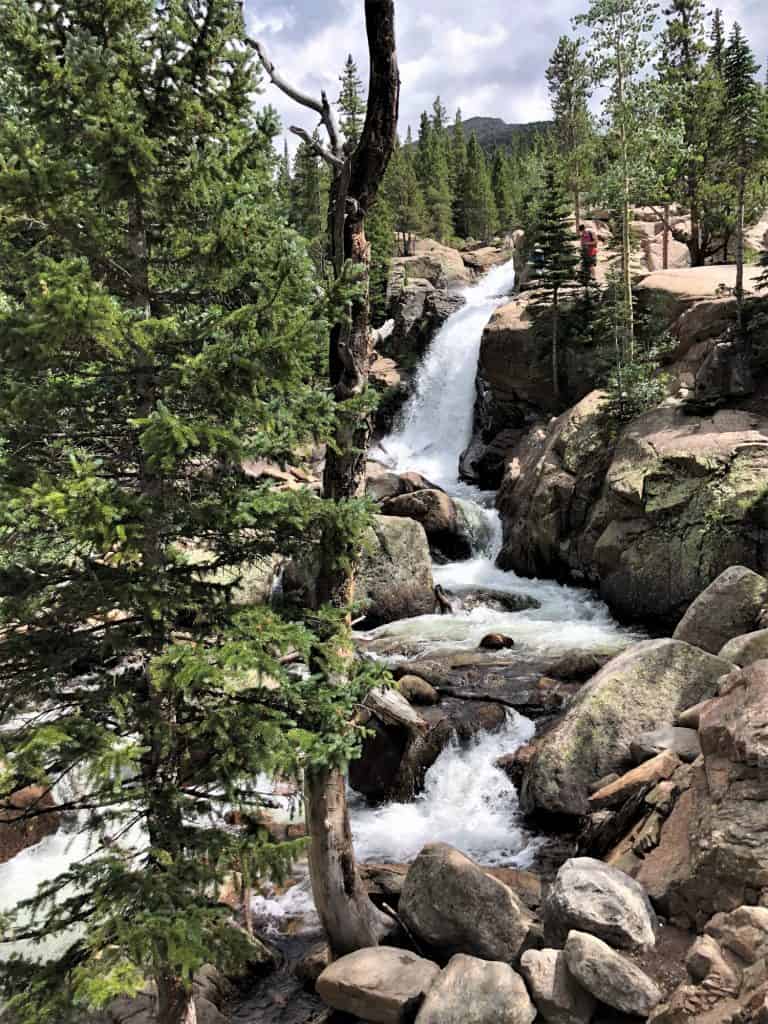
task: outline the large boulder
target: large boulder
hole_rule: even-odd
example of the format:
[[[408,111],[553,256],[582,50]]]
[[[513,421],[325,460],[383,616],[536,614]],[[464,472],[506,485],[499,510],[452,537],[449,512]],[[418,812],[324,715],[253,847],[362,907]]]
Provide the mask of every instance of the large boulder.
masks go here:
[[[768,417],[750,408],[729,408],[705,415],[694,415],[678,403],[668,403],[634,418],[621,431],[597,410],[586,418],[578,405],[546,428],[534,427],[507,466],[498,501],[505,535],[498,565],[525,575],[545,575],[591,581],[620,618],[657,623],[667,629],[676,625],[692,601],[728,567],[740,564],[761,573],[768,569],[768,495],[763,484],[768,474]],[[575,457],[561,454],[563,429],[577,411],[582,424],[567,446]]]
[[[45,787],[33,785],[19,790],[0,803],[0,864],[9,860],[25,849],[35,845],[58,830],[60,821],[55,802],[51,794]]]
[[[372,627],[405,618],[433,613],[435,603],[431,556],[425,532],[420,524],[410,519],[383,515],[374,517],[372,525],[364,534],[362,559],[356,579],[356,599],[368,626]],[[316,552],[304,561],[288,563],[283,576],[283,595],[287,602],[310,608],[317,606],[316,582],[318,571],[318,556]]]
[[[391,274],[404,276],[407,281],[415,279],[425,279],[436,288],[443,289],[460,287],[471,283],[472,273],[465,264],[461,253],[457,250],[430,239],[419,239],[415,244],[415,253],[409,256],[395,257],[392,262]]]
[[[409,951],[385,946],[362,949],[337,959],[323,971],[317,980],[316,989],[323,1001],[334,1009],[360,1018],[372,1024],[408,1024],[441,971],[437,965]]]
[[[744,635],[735,637],[727,642],[720,651],[718,656],[741,667],[746,667],[759,660],[768,659],[768,629],[761,629]]]
[[[546,427],[534,427],[516,450],[508,463],[497,501],[503,524],[503,546],[498,559],[498,566],[531,576],[547,575],[559,577],[580,569],[578,544],[571,553],[568,544],[585,529],[590,509],[598,497],[609,462],[611,425],[605,414],[606,395],[595,390]]]
[[[405,517],[420,523],[425,531],[432,551],[452,561],[466,559],[472,555],[472,541],[467,522],[456,502],[444,491],[433,489],[416,491],[387,499],[382,504],[382,510],[385,515],[393,517]]]
[[[528,950],[522,955],[520,969],[528,985],[533,1000],[543,1020],[551,1024],[589,1024],[597,1005],[595,997],[581,986],[569,971],[563,950],[553,949]]]
[[[399,913],[407,928],[423,943],[445,956],[462,953],[488,960],[516,963],[528,939],[534,920],[531,914],[511,889],[501,882],[485,873],[482,868],[457,850],[445,843],[432,843],[423,849],[409,870],[399,903]]]
[[[596,937],[577,931],[572,931],[567,938],[564,951],[568,968],[577,981],[598,1000],[624,1013],[646,1018],[660,1001],[662,994],[655,982],[630,960]]]
[[[631,950],[645,950],[655,946],[657,921],[649,900],[642,887],[625,873],[598,860],[586,857],[569,859],[560,869],[543,905],[542,912],[547,936],[557,945],[563,943],[571,930],[586,931],[601,938],[615,946]]]
[[[757,626],[759,616],[768,602],[768,579],[743,566],[733,565],[726,570],[694,600],[675,630],[674,637],[717,655],[727,642],[750,631]]]
[[[590,787],[605,776],[632,767],[631,744],[638,734],[664,724],[672,725],[682,711],[715,694],[719,678],[733,668],[729,663],[682,642],[670,639],[641,641],[615,657],[577,694],[560,723],[542,738],[525,774],[521,794],[524,809],[579,815],[587,814]]]
[[[416,1018],[416,1024],[532,1024],[536,1016],[536,1010],[531,1001],[522,978],[505,962],[492,962],[458,953],[453,957],[432,986]]]
[[[505,707],[495,702],[452,700],[442,700],[437,706],[424,706],[419,717],[425,727],[415,728],[403,721],[384,720],[379,716],[373,717],[368,724],[369,733],[364,740],[360,758],[350,763],[349,778],[351,787],[372,802],[388,800],[407,801],[422,791],[427,773],[445,748],[454,740],[467,741],[481,733],[493,732],[503,727],[506,720]]]

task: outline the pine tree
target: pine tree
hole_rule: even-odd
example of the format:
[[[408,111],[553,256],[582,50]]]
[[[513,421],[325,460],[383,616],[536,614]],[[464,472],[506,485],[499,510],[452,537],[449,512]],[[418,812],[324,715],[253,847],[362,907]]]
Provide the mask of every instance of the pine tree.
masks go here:
[[[541,256],[540,270],[536,282],[537,293],[534,308],[535,323],[540,330],[545,323],[549,331],[551,346],[552,379],[555,396],[559,399],[561,391],[560,340],[561,328],[560,303],[563,290],[576,285],[580,262],[577,241],[570,222],[570,202],[559,171],[557,158],[552,154],[545,166],[536,240]]]
[[[704,202],[710,180],[721,177],[718,153],[721,98],[716,74],[707,58],[705,10],[702,0],[673,0],[664,11],[666,22],[661,38],[658,71],[661,89],[659,112],[665,131],[669,132],[679,125],[681,140],[671,151],[668,147],[658,151],[662,175],[670,181],[672,196],[690,210],[691,228],[685,240],[689,248],[692,266],[700,266],[711,253],[707,227],[710,220]]]
[[[726,43],[725,32],[722,10],[718,8],[714,11],[710,38],[711,44],[709,58],[710,63],[714,68],[718,76],[722,78],[725,70],[724,59]]]
[[[7,1012],[20,1024],[64,1024],[153,978],[158,988],[158,1024],[194,1022],[191,977],[204,962],[233,966],[252,954],[250,942],[217,899],[223,879],[235,869],[251,876],[284,870],[300,844],[272,844],[256,828],[246,835],[218,827],[225,807],[259,813],[259,773],[297,775],[303,767],[345,763],[356,750],[355,706],[361,694],[354,672],[338,687],[338,642],[320,646],[305,627],[243,603],[240,583],[277,550],[297,554],[336,513],[335,503],[249,481],[240,468],[249,459],[283,460],[329,432],[335,419],[324,379],[328,324],[314,271],[296,234],[283,226],[275,195],[274,119],[252,112],[257,80],[243,42],[240,4],[223,0],[204,15],[188,4],[109,4],[94,17],[92,3],[63,0],[55,5],[6,4],[0,17],[0,52],[24,84],[25,117],[0,124],[0,152],[15,154],[0,175],[2,282],[12,300],[0,314],[0,803],[25,786],[79,782],[66,806],[91,840],[91,854],[45,884],[17,918],[2,918],[5,940],[61,939],[65,952],[48,962],[10,961],[0,971]],[[328,669],[302,678],[280,661],[288,649]]]
[[[573,195],[573,205],[577,225],[581,220],[581,194],[586,182],[589,159],[588,150],[592,135],[592,126],[588,106],[588,101],[591,93],[589,64],[581,57],[581,42],[562,35],[550,60],[546,74],[554,120],[554,127],[561,159],[567,170],[570,189]]]
[[[359,141],[365,117],[365,101],[363,97],[363,84],[360,78],[357,66],[351,54],[347,58],[342,75],[340,76],[341,90],[337,105],[341,114],[340,127],[348,146],[354,148]]]
[[[291,166],[287,140],[284,143],[283,153],[278,162],[276,177],[276,183],[277,193],[281,210],[285,218],[289,220],[291,213],[292,181],[291,174]]]
[[[413,147],[412,141],[404,147],[397,142],[384,180],[384,193],[392,218],[393,228],[400,236],[400,250],[402,255],[410,255],[412,247],[413,235],[423,231],[426,217],[426,210],[419,182],[414,168]]]
[[[468,237],[488,241],[495,231],[498,218],[485,155],[473,132],[467,150],[467,163],[463,193]]]
[[[329,181],[327,169],[310,145],[302,141],[296,150],[291,188],[291,222],[296,229],[310,244],[310,249],[317,265],[322,263],[325,247]],[[313,136],[314,141],[319,142],[319,136],[316,131]]]
[[[443,131],[435,128],[433,121],[425,111],[421,116],[415,166],[424,198],[426,213],[426,230],[430,236],[439,241],[445,241],[451,237],[452,221],[452,200],[447,152]],[[439,101],[435,104],[440,110]]]
[[[737,22],[731,33],[724,58],[725,110],[726,142],[737,187],[737,243],[736,262],[737,266],[736,287],[738,328],[741,335],[743,326],[745,222],[746,188],[760,151],[761,143],[763,105],[761,88],[756,78],[759,68],[740,26]]]
[[[515,227],[515,217],[514,190],[512,172],[509,159],[503,150],[497,149],[494,154],[491,172],[491,185],[498,218],[498,227],[501,232],[508,233]]]
[[[370,295],[371,319],[379,324],[385,319],[387,308],[387,290],[395,247],[395,216],[389,203],[386,186],[379,195],[368,216],[366,235],[371,246]]]
[[[460,238],[467,238],[466,221],[466,215],[464,207],[463,186],[466,171],[467,155],[467,147],[461,111],[457,109],[450,136],[450,185],[453,197],[453,224],[455,234]]]
[[[617,201],[620,229],[621,276],[624,292],[624,306],[628,312],[627,327],[630,358],[634,356],[634,324],[631,265],[630,207],[635,198],[637,160],[642,165],[648,157],[639,141],[643,125],[638,115],[638,108],[634,101],[636,82],[651,57],[650,34],[655,24],[656,8],[652,0],[591,0],[588,13],[575,19],[577,25],[583,25],[591,31],[591,53],[593,57],[593,79],[596,84],[607,84],[609,91],[604,105],[617,155]]]

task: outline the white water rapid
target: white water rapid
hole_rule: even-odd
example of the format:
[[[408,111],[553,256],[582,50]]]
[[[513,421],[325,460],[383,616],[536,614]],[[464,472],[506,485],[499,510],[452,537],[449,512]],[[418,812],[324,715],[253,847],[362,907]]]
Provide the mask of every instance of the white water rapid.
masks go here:
[[[434,340],[417,375],[414,392],[395,429],[371,454],[395,472],[415,470],[459,500],[465,517],[485,525],[473,530],[477,548],[471,560],[433,566],[434,581],[455,594],[477,589],[511,592],[536,599],[540,607],[511,614],[483,606],[449,615],[429,615],[395,622],[363,635],[367,641],[385,641],[389,657],[396,662],[398,640],[410,656],[415,649],[424,654],[476,650],[482,637],[491,632],[512,635],[516,646],[506,657],[549,655],[576,649],[613,653],[631,641],[633,635],[619,627],[604,604],[588,592],[551,582],[525,579],[496,568],[495,559],[501,544],[501,524],[493,503],[495,496],[458,481],[459,457],[471,439],[477,365],[483,330],[496,308],[506,300],[515,282],[511,260],[463,291],[467,304],[447,321]],[[520,827],[516,790],[494,763],[500,755],[513,752],[534,734],[533,723],[511,711],[505,730],[483,735],[467,748],[454,744],[447,748],[428,772],[424,791],[413,803],[370,808],[354,797],[352,801],[352,823],[357,853],[362,860],[400,861],[412,859],[426,841],[448,841],[485,864],[523,866],[531,861],[538,843]]]

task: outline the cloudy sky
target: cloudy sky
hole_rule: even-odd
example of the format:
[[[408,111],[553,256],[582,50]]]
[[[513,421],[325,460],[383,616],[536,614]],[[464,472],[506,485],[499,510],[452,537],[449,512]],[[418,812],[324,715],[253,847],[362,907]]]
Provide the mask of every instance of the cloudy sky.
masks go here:
[[[439,94],[452,115],[459,106],[465,116],[499,116],[509,122],[526,122],[549,117],[544,69],[559,34],[572,33],[571,17],[587,8],[586,0],[531,0],[521,4],[505,0],[397,0],[398,40],[402,82],[401,129],[403,136],[408,123],[417,128],[419,114]],[[352,52],[362,70],[366,64],[366,43],[363,21],[363,0],[245,0],[251,31],[267,45],[271,56],[288,79],[314,94],[325,88],[332,99],[338,97],[338,74],[348,52]],[[740,20],[761,63],[768,53],[768,21],[764,13],[766,0],[721,0],[727,20]],[[264,98],[278,108],[285,123],[297,123],[312,129],[317,120],[296,111],[295,106],[269,85]]]

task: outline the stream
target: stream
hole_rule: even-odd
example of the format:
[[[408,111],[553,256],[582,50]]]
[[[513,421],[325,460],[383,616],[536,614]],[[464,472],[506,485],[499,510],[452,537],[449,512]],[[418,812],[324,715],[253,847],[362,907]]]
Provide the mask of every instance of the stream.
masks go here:
[[[357,636],[363,648],[386,647],[386,660],[393,664],[415,650],[421,655],[476,651],[481,638],[491,632],[510,634],[515,638],[515,650],[495,656],[512,662],[523,660],[528,664],[573,650],[615,653],[638,637],[617,624],[603,603],[588,591],[548,581],[529,580],[496,568],[495,559],[501,545],[501,526],[494,495],[458,480],[459,458],[471,438],[477,365],[482,334],[495,309],[508,300],[515,283],[511,260],[462,291],[467,304],[450,317],[433,341],[418,372],[413,393],[392,433],[373,448],[369,456],[399,474],[413,469],[457,499],[463,514],[472,529],[474,556],[467,561],[433,565],[434,580],[450,592],[484,589],[535,597],[539,608],[509,614],[484,606],[448,615],[427,615],[394,622]],[[423,792],[410,802],[368,806],[363,798],[350,791],[349,804],[356,856],[360,862],[408,862],[429,842],[445,841],[487,866],[530,866],[546,840],[527,831],[522,822],[515,787],[494,762],[501,756],[513,752],[535,734],[534,722],[510,710],[503,729],[481,735],[469,744],[450,743],[427,773]],[[288,961],[296,956],[297,932],[310,944],[321,936],[306,875],[289,892],[277,898],[259,897],[254,903],[254,917],[283,947]],[[287,970],[241,1004],[232,1021],[238,1024],[305,1024],[322,1006],[305,993]]]
[[[412,396],[402,412],[397,426],[370,454],[396,472],[417,471],[457,499],[474,538],[471,560],[434,566],[434,579],[449,592],[479,588],[531,596],[540,607],[510,614],[484,606],[447,615],[429,615],[392,623],[358,636],[362,648],[384,644],[393,663],[416,648],[420,655],[475,651],[481,638],[489,632],[513,635],[515,650],[498,655],[501,659],[534,661],[573,649],[615,652],[636,638],[612,619],[605,605],[588,592],[551,582],[523,579],[497,568],[494,561],[501,543],[501,527],[493,495],[458,480],[458,461],[471,436],[477,362],[483,330],[495,309],[507,300],[515,284],[511,260],[463,291],[467,304],[449,318],[430,346],[419,371]],[[543,840],[523,828],[514,785],[494,763],[499,756],[511,753],[534,735],[534,722],[510,710],[503,729],[481,735],[469,744],[450,743],[427,773],[424,791],[412,802],[371,807],[353,793],[349,797],[356,854],[361,861],[400,862],[412,860],[427,841],[447,841],[485,865],[529,867]],[[257,896],[253,906],[255,923],[282,951],[288,966],[320,935],[306,872],[300,866],[296,884],[283,894]],[[52,876],[89,852],[84,836],[60,831],[0,867],[0,909],[33,891],[38,881]],[[267,979],[232,1012],[231,1020],[240,1024],[304,1024],[321,1008],[314,996],[306,993],[287,969]],[[295,815],[297,809],[286,800],[285,817]]]

